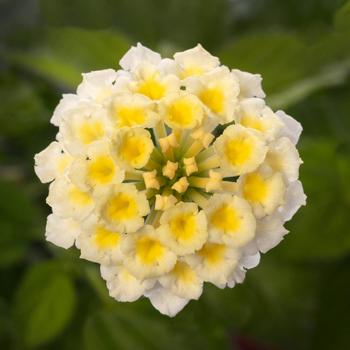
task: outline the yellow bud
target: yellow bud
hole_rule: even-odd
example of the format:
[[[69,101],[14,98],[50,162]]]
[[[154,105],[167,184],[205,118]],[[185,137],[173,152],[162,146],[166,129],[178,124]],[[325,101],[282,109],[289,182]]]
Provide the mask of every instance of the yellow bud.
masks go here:
[[[173,184],[172,189],[176,190],[178,193],[182,193],[186,191],[189,185],[188,181],[186,177],[183,177],[178,180],[178,181]]]
[[[169,161],[167,161],[167,164],[163,167],[162,171],[163,175],[169,178],[169,179],[173,179],[175,175],[175,173],[178,168],[178,163]]]

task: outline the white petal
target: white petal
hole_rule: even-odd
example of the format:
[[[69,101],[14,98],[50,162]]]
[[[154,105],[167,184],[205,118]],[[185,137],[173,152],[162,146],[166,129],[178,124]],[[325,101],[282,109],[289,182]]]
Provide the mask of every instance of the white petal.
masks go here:
[[[80,233],[80,229],[78,223],[71,219],[65,219],[53,214],[50,214],[47,219],[46,230],[45,234],[47,241],[48,241],[60,247],[67,249],[71,247]]]
[[[107,98],[112,92],[113,84],[117,77],[117,72],[112,69],[107,69],[103,70],[93,71],[88,73],[84,73],[82,83],[78,86],[77,91],[78,96],[86,98],[98,99],[99,101],[103,97]]]
[[[298,181],[295,181],[288,186],[286,191],[285,198],[285,204],[278,209],[278,211],[281,215],[284,221],[288,221],[291,219],[301,206],[306,205],[306,196],[303,190],[302,182]]]
[[[256,240],[258,247],[261,252],[265,253],[276,246],[281,242],[283,238],[288,232],[283,226],[284,223],[282,219],[279,215],[272,215],[274,216],[269,216],[263,219],[258,221],[257,229]]]
[[[292,144],[297,144],[300,136],[303,129],[300,123],[296,120],[290,116],[285,113],[284,111],[280,110],[275,113],[282,119],[282,120],[285,126],[284,127],[281,132],[281,136],[286,136],[294,143]]]
[[[180,311],[184,308],[189,301],[188,299],[181,298],[173,294],[169,291],[159,286],[157,286],[152,289],[146,292],[144,296],[148,297],[154,307],[161,313],[168,316],[173,317]]]
[[[253,74],[235,69],[231,71],[238,77],[240,88],[240,98],[244,98],[255,97],[264,98],[265,94],[263,90],[261,85],[262,81],[262,78],[260,74]]]
[[[64,94],[59,103],[56,107],[54,111],[50,121],[53,125],[58,126],[59,126],[62,120],[65,113],[71,109],[75,108],[77,104],[81,101],[81,97],[77,95],[73,94]]]
[[[107,281],[107,285],[109,292],[110,296],[121,302],[131,302],[135,301],[141,297],[146,290],[152,288],[156,280],[139,280],[123,267],[121,266],[101,266],[101,273],[103,278]]]
[[[161,62],[161,55],[145,47],[138,42],[136,47],[133,46],[121,59],[119,63],[122,68],[126,70],[132,70],[136,69],[139,64],[147,62],[156,65]]]
[[[259,264],[260,260],[260,254],[261,253],[257,252],[253,255],[250,255],[244,256],[240,259],[239,264],[245,268],[248,269],[254,268],[255,267]]]
[[[39,153],[35,155],[34,160],[35,158],[35,165],[34,169],[36,174],[42,183],[46,183],[54,180],[57,174],[57,169],[56,164],[60,158],[62,147],[58,142],[54,141],[49,144],[44,150]]]

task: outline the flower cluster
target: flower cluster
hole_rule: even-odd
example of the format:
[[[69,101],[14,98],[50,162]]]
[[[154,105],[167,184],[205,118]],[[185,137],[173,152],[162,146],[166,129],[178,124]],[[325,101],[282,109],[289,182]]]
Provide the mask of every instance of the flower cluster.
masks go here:
[[[301,160],[295,146],[302,129],[300,124],[282,111],[273,112],[265,103],[260,75],[229,69],[200,46],[174,55],[173,59],[162,59],[160,55],[139,44],[130,49],[120,61],[121,70],[106,69],[85,74],[75,94],[64,94],[50,121],[59,128],[55,141],[35,157],[35,171],[42,182],[51,182],[47,202],[53,210],[47,221],[46,240],[66,249],[74,245],[79,249],[83,258],[100,264],[102,277],[106,280],[110,295],[118,301],[134,301],[145,295],[161,313],[174,316],[192,299],[199,299],[205,282],[210,282],[220,288],[231,287],[243,281],[246,271],[259,263],[260,255],[277,245],[288,231],[283,226],[306,201],[298,176]]]

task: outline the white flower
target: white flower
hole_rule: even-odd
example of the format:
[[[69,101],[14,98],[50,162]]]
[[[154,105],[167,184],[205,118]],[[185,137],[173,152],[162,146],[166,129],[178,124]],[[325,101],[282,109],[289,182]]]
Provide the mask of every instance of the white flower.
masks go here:
[[[184,308],[190,299],[182,298],[172,293],[167,289],[161,286],[157,285],[155,287],[145,292],[145,296],[148,297],[152,304],[157,310],[163,314],[168,316],[173,317],[180,311]]]
[[[219,158],[222,170],[229,176],[235,176],[244,174],[255,170],[264,160],[267,150],[263,136],[255,130],[238,125],[232,125],[227,127],[222,135],[215,140],[214,146]]]
[[[118,301],[125,302],[130,302],[135,301],[141,297],[146,291],[153,287],[156,281],[151,279],[145,280],[138,279],[128,271],[125,267],[117,266],[109,266],[101,265],[101,273],[102,277],[106,280],[110,296],[114,298]]]
[[[102,222],[99,222],[96,218],[88,219],[88,224],[83,225],[83,232],[77,237],[76,246],[80,249],[82,258],[105,265],[119,264],[123,260],[123,255],[121,251],[121,243],[125,235],[117,231],[111,230]]]
[[[285,137],[281,137],[275,141],[270,143],[268,152],[266,156],[266,161],[267,165],[271,167],[273,171],[282,173],[288,182],[292,182],[297,180],[299,176],[299,168],[302,163],[298,152],[296,148],[289,138]]]
[[[154,146],[152,142],[150,133],[146,130],[142,128],[133,128],[131,129],[127,128],[123,129],[116,133],[114,143],[114,151],[116,156],[119,161],[129,168],[141,168],[146,165],[153,150]]]
[[[54,214],[50,214],[47,219],[46,229],[45,236],[48,241],[60,247],[67,249],[74,245],[76,238],[81,234],[81,228],[78,221],[74,220],[70,218],[63,218],[58,216]]]
[[[194,269],[192,269],[185,261],[178,260],[174,267],[168,274],[164,275],[159,278],[159,282],[163,287],[167,289],[173,294],[179,297],[187,299],[198,299],[202,293],[203,282],[197,275]]]
[[[205,210],[208,220],[209,237],[214,242],[223,243],[237,247],[244,245],[254,238],[256,225],[254,216],[250,205],[242,198],[228,194],[214,194],[209,200]]]
[[[122,74],[122,71],[117,72],[112,69],[104,69],[106,70],[95,71],[83,74],[83,79],[82,83],[78,86],[77,91],[77,95],[83,98],[91,99],[93,101],[98,103],[102,103],[106,101],[113,93],[115,89],[114,85],[113,85],[117,78],[118,74]]]
[[[238,103],[239,86],[237,78],[225,67],[220,67],[199,77],[188,79],[186,85],[188,91],[198,96],[198,97],[206,107],[210,116],[219,124],[225,124],[233,121]]]
[[[95,141],[86,148],[86,153],[80,157],[76,157],[69,170],[69,177],[75,185],[85,191],[96,189],[100,187],[104,187],[120,183],[124,180],[125,171],[118,165],[112,151],[111,144],[106,141]]]
[[[192,129],[200,125],[203,118],[204,113],[202,105],[199,99],[194,95],[183,92],[175,94],[171,94],[165,98],[161,108],[160,109],[160,113],[164,120],[167,125],[172,128],[177,129]]]
[[[254,97],[261,98],[265,98],[265,94],[262,88],[261,84],[262,82],[262,78],[260,74],[253,74],[236,69],[233,69],[232,72],[238,79],[239,83],[240,91],[239,97],[242,99]]]
[[[171,251],[168,247],[161,243],[157,234],[153,227],[148,224],[137,232],[128,234],[122,244],[122,250],[125,255],[124,264],[129,271],[137,277],[142,279],[145,278],[156,277],[169,272],[175,265],[177,258],[175,253]]]
[[[90,193],[81,190],[70,182],[67,178],[62,177],[57,179],[51,183],[48,197],[47,198],[47,203],[52,207],[53,213],[65,218],[73,218],[77,220],[81,220],[86,218],[95,208],[95,204],[93,199]]]
[[[64,94],[59,102],[59,103],[56,107],[50,120],[50,121],[53,125],[58,126],[60,125],[62,120],[67,112],[73,109],[76,109],[77,105],[83,101],[84,101],[84,99],[75,94]]]
[[[116,128],[129,127],[148,127],[146,128],[154,127],[157,122],[159,117],[155,110],[155,104],[145,96],[140,94],[121,94],[115,96],[110,103],[110,108],[109,115],[113,123],[115,123]]]
[[[245,127],[254,129],[262,133],[267,140],[273,140],[279,132],[283,127],[284,125],[278,116],[274,114],[272,110],[266,105],[264,100],[256,98],[249,98],[241,101],[241,105],[240,111],[237,118],[239,123]]]
[[[280,110],[276,112],[276,116],[277,114],[281,119],[284,124],[284,126],[282,130],[281,131],[281,135],[279,136],[285,136],[289,138],[295,146],[297,144],[302,131],[302,127],[300,123],[296,120],[290,116],[285,113],[285,112]]]
[[[213,56],[207,51],[199,44],[197,46],[191,49],[182,52],[174,53],[174,61],[178,64],[180,72],[179,73],[180,77],[183,79],[193,76],[198,76],[210,71],[219,66],[220,63],[218,58]]]
[[[133,46],[121,59],[119,63],[122,68],[128,71],[133,71],[138,68],[140,64],[149,63],[155,65],[159,64],[161,61],[161,55],[151,50],[139,43],[138,42],[136,47]]]
[[[72,155],[79,155],[83,154],[87,146],[93,142],[110,137],[113,129],[110,121],[107,116],[105,109],[99,106],[84,102],[77,105],[77,107],[66,112],[60,125],[60,131],[58,135],[58,138]]]
[[[231,287],[244,281],[247,270],[258,265],[261,255],[279,244],[287,232],[283,225],[307,202],[302,185],[298,178],[301,161],[296,146],[302,129],[300,124],[282,111],[274,112],[265,102],[261,76],[226,67],[200,45],[174,55],[173,59],[164,59],[157,53],[137,43],[120,60],[121,70],[108,69],[85,73],[76,94],[63,95],[50,121],[59,128],[54,142],[35,156],[35,171],[42,182],[51,182],[47,201],[53,212],[47,217],[46,240],[66,249],[74,245],[80,250],[80,257],[102,265],[100,270],[112,298],[122,302],[132,302],[144,296],[163,314],[173,317],[191,300],[200,298],[205,281],[212,283],[220,288]]]
[[[254,214],[259,218],[273,213],[277,207],[283,204],[285,199],[285,185],[281,173],[276,172],[272,172],[268,169],[261,169],[259,170],[248,174],[241,177],[239,180],[240,191],[242,195],[251,205],[254,211]]]
[[[207,282],[210,282],[223,289],[226,285],[229,277],[233,272],[237,264],[239,256],[238,251],[224,244],[221,244],[208,242],[197,252],[185,258],[186,262],[195,270],[200,278]]]
[[[207,238],[207,226],[206,217],[203,211],[198,212],[198,206],[193,203],[187,203],[181,202],[164,211],[160,219],[160,226],[158,230],[159,237],[161,241],[177,254],[182,255],[192,253],[202,247]]]
[[[131,184],[122,184],[120,185],[115,185],[110,191],[103,201],[101,210],[102,217],[107,226],[120,232],[133,232],[139,229],[143,225],[144,221],[143,217],[149,213],[150,209],[145,193],[137,191],[135,185]]]
[[[58,142],[54,141],[45,149],[39,153],[35,155],[35,171],[41,182],[45,183],[53,181],[56,177],[61,176],[65,174],[71,163],[73,159],[64,149],[63,145]]]

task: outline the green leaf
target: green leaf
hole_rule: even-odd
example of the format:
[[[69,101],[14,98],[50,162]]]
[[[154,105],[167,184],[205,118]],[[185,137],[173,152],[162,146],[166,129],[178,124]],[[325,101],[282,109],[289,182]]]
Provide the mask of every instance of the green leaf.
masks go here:
[[[96,31],[73,28],[61,28],[47,31],[42,42],[35,48],[29,52],[23,52],[10,55],[10,57],[15,63],[40,75],[56,83],[73,89],[78,84],[81,79],[81,73],[89,71],[108,68],[116,68],[121,57],[130,46],[127,40],[117,32],[97,30]]]
[[[335,18],[335,25],[338,30],[345,31],[349,31],[350,29],[350,1],[347,1],[345,5],[336,13]]]
[[[71,279],[52,262],[45,262],[33,266],[26,274],[18,289],[15,298],[15,313],[18,325],[21,332],[22,340],[26,346],[33,347],[48,342],[58,335],[67,325],[72,317],[75,303],[75,291]]]
[[[87,350],[92,350],[99,349],[103,350],[114,349],[150,349],[154,350],[187,348],[184,344],[169,326],[170,320],[158,315],[155,317],[145,314],[141,309],[138,313],[138,308],[127,305],[119,305],[108,310],[97,312],[88,319],[85,325],[84,332],[84,343]]]
[[[302,208],[299,213],[286,226],[292,232],[287,236],[279,249],[279,253],[286,257],[298,260],[332,259],[347,255],[350,251],[350,238],[347,214],[350,210],[350,203],[349,199],[350,187],[349,181],[344,181],[350,173],[350,155],[343,152],[337,142],[325,139],[304,140],[301,149],[301,156],[304,161],[301,172],[301,180],[308,198],[306,207]]]
[[[286,349],[295,349],[294,339],[298,339],[298,349],[309,349],[312,336],[312,329],[308,326],[313,322],[317,306],[317,299],[321,270],[309,264],[294,264],[275,257],[271,252],[269,256],[264,254],[258,267],[248,272],[246,282],[240,287],[241,291],[238,295],[234,292],[235,297],[232,302],[245,304],[251,308],[251,314],[241,328],[243,332],[248,334],[258,339],[263,343]]]
[[[12,182],[0,180],[0,198],[2,198],[0,202],[0,266],[7,266],[16,262],[21,259],[30,242],[38,232],[43,232],[43,224],[41,214],[39,210],[35,205],[25,189]]]
[[[349,325],[350,303],[349,293],[350,287],[350,280],[349,259],[333,265],[324,276],[320,291],[320,302],[317,315],[317,321],[315,327],[314,339],[312,349],[315,350],[342,349],[347,349],[349,346]]]
[[[23,79],[18,79],[12,75],[6,74],[0,74],[0,98],[2,102],[0,112],[0,128],[3,136],[10,137],[23,137],[38,130],[38,128],[42,126],[48,122],[48,113],[42,99],[37,92],[34,86]]]
[[[222,58],[222,62],[232,68],[236,68],[254,73],[260,73],[264,79],[263,84],[264,88],[268,94],[280,91],[291,83],[302,77],[305,70],[301,58],[305,51],[306,46],[299,38],[294,35],[286,33],[264,33],[262,34],[253,34],[241,37],[221,51],[219,56]]]

